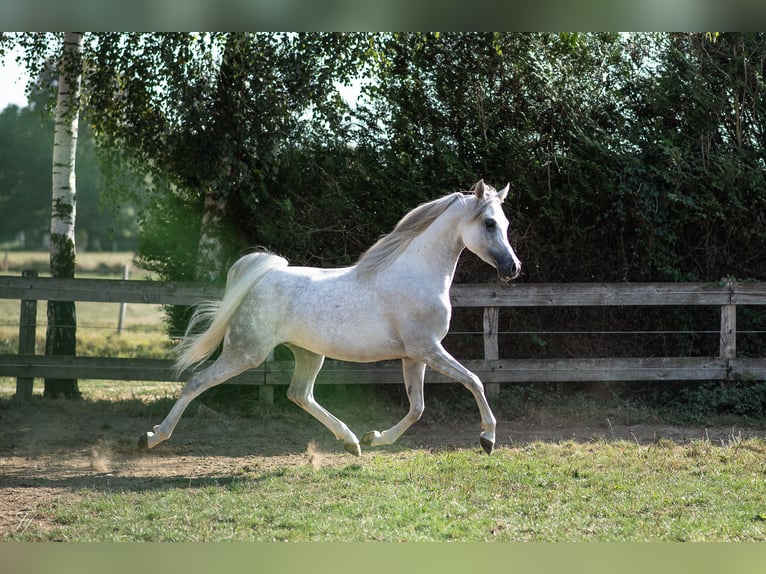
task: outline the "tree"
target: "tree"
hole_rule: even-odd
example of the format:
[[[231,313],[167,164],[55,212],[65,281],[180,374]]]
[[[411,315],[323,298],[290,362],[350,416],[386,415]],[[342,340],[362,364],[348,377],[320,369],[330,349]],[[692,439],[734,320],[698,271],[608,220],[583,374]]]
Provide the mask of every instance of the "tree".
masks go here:
[[[606,230],[601,214],[604,201],[619,172],[615,151],[620,121],[612,87],[619,85],[625,68],[618,34],[524,34],[472,33],[412,34],[381,35],[376,38],[381,56],[377,82],[371,83],[367,93],[372,103],[365,115],[362,138],[379,153],[389,187],[404,185],[423,199],[438,190],[458,190],[481,177],[493,182],[511,181],[514,228],[526,232],[517,238],[520,250],[525,253],[525,278],[538,281],[604,278],[616,271],[606,266],[595,270],[591,257],[581,257],[589,238],[595,239]]]
[[[0,243],[14,244],[23,249],[39,249],[45,246],[50,229],[52,176],[51,162],[54,122],[41,100],[23,108],[9,106],[0,112],[0,171]],[[76,237],[77,251],[109,249],[114,246],[122,250],[135,249],[138,231],[135,215],[136,209],[127,193],[119,200],[106,192],[105,178],[96,156],[93,134],[86,121],[81,120],[79,126],[76,163],[77,169],[77,216]]]
[[[260,210],[267,221],[272,197],[279,203],[280,192],[287,185],[279,179],[281,160],[287,150],[304,145],[306,136],[323,125],[335,127],[340,124],[341,102],[333,82],[342,79],[353,67],[356,36],[333,34],[310,35],[304,34],[144,34],[124,35],[98,34],[92,53],[93,71],[86,76],[86,88],[101,146],[107,154],[118,154],[127,169],[151,174],[149,195],[173,197],[196,210],[207,226],[202,235],[214,234],[215,222],[225,216],[228,228],[236,228],[239,236],[231,238],[238,250],[243,242],[241,225],[248,225],[248,218]],[[225,268],[226,260],[217,264]]]
[[[62,47],[55,121],[53,155],[50,243],[50,268],[52,277],[74,277],[76,251],[75,247],[76,189],[75,164],[80,103],[81,61],[83,34],[79,32],[65,33]],[[46,355],[76,355],[76,311],[74,302],[64,301],[49,301],[47,309],[48,323],[46,338]],[[49,378],[45,380],[44,396],[52,398],[60,397],[75,398],[80,396],[77,379]]]
[[[51,165],[51,142],[52,126],[44,125],[40,114],[31,109],[9,106],[0,112],[0,131],[3,135],[0,142],[0,242],[11,242],[23,237],[25,241],[19,246],[27,249],[43,245],[43,237],[50,229]]]
[[[627,117],[634,154],[625,160],[622,200],[623,211],[630,214],[632,242],[646,278],[666,280],[717,280],[728,275],[746,278],[766,278],[766,266],[760,254],[766,250],[766,180],[763,169],[766,164],[766,100],[763,88],[764,63],[766,59],[766,36],[762,33],[723,33],[712,38],[705,34],[670,34],[661,36],[654,57],[655,71],[650,77],[638,76],[632,85]]]

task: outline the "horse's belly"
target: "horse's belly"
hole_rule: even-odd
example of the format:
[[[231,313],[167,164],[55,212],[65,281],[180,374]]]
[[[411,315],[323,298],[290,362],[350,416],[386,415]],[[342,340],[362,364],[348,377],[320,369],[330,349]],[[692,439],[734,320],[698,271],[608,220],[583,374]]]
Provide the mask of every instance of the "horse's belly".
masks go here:
[[[354,362],[370,362],[401,358],[404,354],[404,348],[402,344],[388,329],[372,326],[365,326],[350,324],[344,326],[340,324],[333,328],[319,328],[315,326],[296,332],[289,342],[298,346],[333,359]]]

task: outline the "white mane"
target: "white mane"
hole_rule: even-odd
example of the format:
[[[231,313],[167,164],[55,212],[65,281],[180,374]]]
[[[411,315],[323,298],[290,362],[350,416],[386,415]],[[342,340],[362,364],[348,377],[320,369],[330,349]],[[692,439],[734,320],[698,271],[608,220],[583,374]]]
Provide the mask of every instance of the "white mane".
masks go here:
[[[382,237],[362,255],[356,265],[357,271],[361,277],[368,277],[394,260],[404,251],[411,241],[422,233],[440,216],[457,201],[463,201],[475,195],[456,192],[440,198],[420,205],[403,217],[392,232]],[[477,202],[475,212],[476,216],[483,211],[490,199],[486,195],[484,200]]]

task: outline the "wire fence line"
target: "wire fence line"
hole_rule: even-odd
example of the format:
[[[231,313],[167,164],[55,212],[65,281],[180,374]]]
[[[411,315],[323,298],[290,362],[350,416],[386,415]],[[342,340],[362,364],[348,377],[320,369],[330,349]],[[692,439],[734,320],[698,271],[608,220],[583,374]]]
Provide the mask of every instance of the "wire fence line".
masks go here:
[[[717,335],[721,331],[710,329],[706,330],[700,329],[667,330],[586,330],[535,330],[527,331],[505,330],[498,330],[496,334],[505,336],[558,335],[562,336],[581,335],[692,335],[696,334],[707,335]],[[131,331],[167,334],[167,329],[160,325],[156,326],[144,325],[130,325],[123,327],[124,331]],[[116,327],[111,326],[100,323],[78,323],[76,327],[61,327],[65,329],[71,328],[100,331],[107,333],[115,331]],[[455,336],[484,336],[484,330],[450,330],[448,334]],[[748,329],[738,329],[737,333],[741,335],[761,335],[766,334],[766,330]],[[0,321],[0,328],[18,329],[18,321]],[[47,321],[39,321],[34,324],[39,328],[47,328]],[[178,337],[167,335],[172,339],[177,339]]]
[[[479,336],[483,337],[484,359],[465,361],[487,384],[488,394],[496,394],[501,383],[523,381],[545,381],[642,380],[646,381],[715,380],[743,377],[766,379],[766,358],[737,356],[737,336],[765,333],[761,328],[737,329],[737,307],[766,305],[766,283],[739,283],[729,280],[716,283],[484,284],[455,284],[450,292],[453,308],[482,308],[481,330],[459,325],[449,336]],[[603,329],[509,330],[499,322],[500,309],[528,307],[632,307],[706,306],[720,308],[720,329],[639,329],[621,330]],[[31,277],[0,276],[0,298],[24,301],[61,300],[84,302],[161,305],[191,305],[201,300],[221,298],[224,285],[170,282],[100,279],[62,279]],[[508,359],[500,356],[500,337],[537,336],[611,336],[718,335],[719,347],[716,356],[692,357],[612,357],[545,359]],[[111,357],[51,357],[35,355],[20,351],[15,355],[0,355],[0,376],[16,376],[30,382],[34,377],[60,377],[133,380],[178,380],[168,359],[122,359]],[[380,383],[401,382],[401,367],[397,364],[349,365],[329,360],[319,381],[328,383],[363,382]],[[245,374],[244,383],[261,385],[265,390],[289,382],[292,366],[289,361],[275,361]],[[34,334],[38,321],[30,324],[21,317],[18,323]],[[78,327],[96,330],[104,327],[84,320]],[[163,332],[161,326],[140,325],[145,332]],[[441,382],[439,374],[430,374],[427,380]],[[31,393],[31,382],[23,391]]]

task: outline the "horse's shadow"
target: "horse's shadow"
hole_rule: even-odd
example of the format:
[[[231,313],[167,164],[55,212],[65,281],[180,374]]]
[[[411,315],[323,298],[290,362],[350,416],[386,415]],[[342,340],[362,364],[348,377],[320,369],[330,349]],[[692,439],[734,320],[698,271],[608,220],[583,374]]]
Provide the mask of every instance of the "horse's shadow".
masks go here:
[[[111,451],[104,465],[106,471],[94,470],[92,462],[88,463],[83,456],[58,459],[56,453],[51,452],[32,458],[36,463],[17,466],[6,466],[0,478],[0,488],[31,489],[50,489],[92,493],[149,492],[206,488],[210,486],[226,488],[242,483],[255,484],[288,475],[293,468],[299,472],[336,472],[339,468],[352,472],[363,467],[365,453],[361,459],[343,452],[341,447],[337,455],[329,449],[330,444],[320,444],[316,447],[321,458],[333,458],[329,464],[314,464],[310,453],[281,453],[277,455],[267,455],[259,448],[247,453],[238,452],[239,459],[233,458],[228,468],[219,465],[213,470],[205,471],[204,467],[211,457],[208,451],[189,455],[187,448],[169,449],[162,453],[148,453]],[[152,467],[169,471],[164,473],[146,467],[146,458],[153,458],[156,462]],[[180,457],[184,459],[184,467],[173,473],[173,466]],[[384,447],[388,452],[402,450],[404,446]]]
[[[0,440],[0,456],[8,458],[0,474],[0,488],[46,488],[71,491],[112,492],[138,492],[202,488],[213,486],[226,488],[241,482],[256,483],[285,474],[290,467],[304,468],[314,472],[330,466],[334,468],[354,467],[373,453],[395,452],[413,447],[412,443],[405,439],[394,445],[366,450],[360,460],[345,452],[340,442],[336,441],[319,422],[298,409],[263,420],[222,415],[183,418],[170,440],[148,451],[140,451],[136,439],[147,424],[146,419],[124,415],[90,417],[48,409],[40,418],[48,424],[21,414],[0,422]],[[326,464],[313,467],[312,456],[324,459]],[[16,466],[9,460],[14,457],[24,460]],[[358,421],[358,431],[367,427]]]

